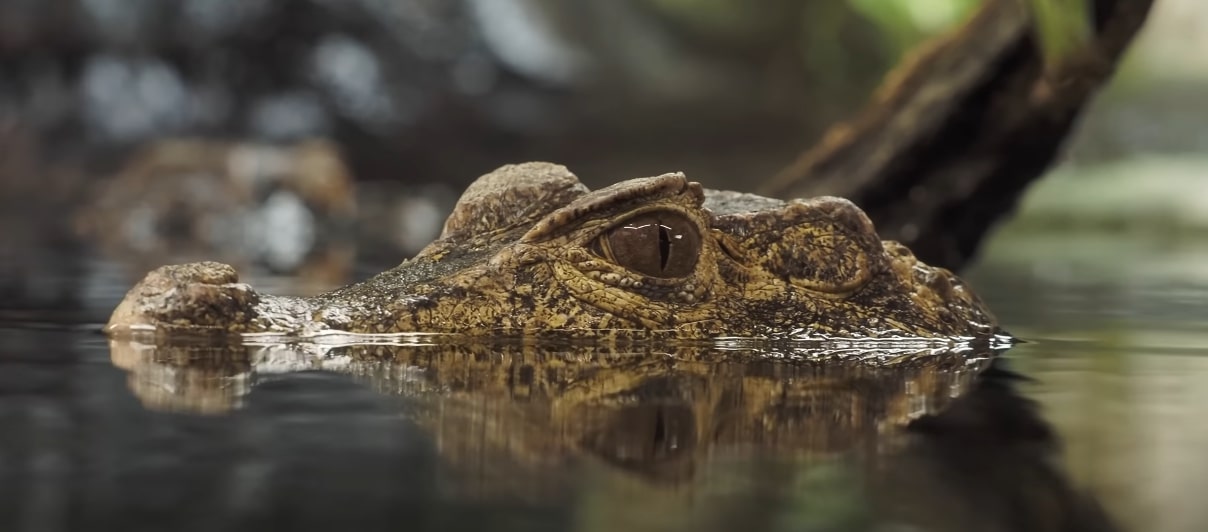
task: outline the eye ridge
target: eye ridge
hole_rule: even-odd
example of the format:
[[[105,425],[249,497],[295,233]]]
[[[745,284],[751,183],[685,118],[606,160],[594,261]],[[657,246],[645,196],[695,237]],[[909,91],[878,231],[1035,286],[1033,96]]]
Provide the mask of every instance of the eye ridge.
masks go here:
[[[701,251],[701,236],[696,224],[682,214],[674,211],[652,211],[634,215],[618,223],[599,236],[591,245],[592,249],[616,264],[637,273],[651,277],[672,279],[686,277],[694,271]]]

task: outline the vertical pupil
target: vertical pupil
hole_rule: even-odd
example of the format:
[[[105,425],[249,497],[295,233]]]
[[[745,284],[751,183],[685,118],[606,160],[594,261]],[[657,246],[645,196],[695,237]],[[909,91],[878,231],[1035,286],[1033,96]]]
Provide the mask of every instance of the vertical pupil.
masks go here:
[[[658,223],[659,244],[660,260],[660,269],[665,270],[668,264],[670,253],[671,241],[668,226]]]
[[[699,258],[701,245],[700,236],[690,221],[674,213],[646,213],[635,216],[616,226],[606,234],[605,238],[592,246],[604,245],[598,252],[623,267],[648,276],[664,278],[682,277],[691,274]]]

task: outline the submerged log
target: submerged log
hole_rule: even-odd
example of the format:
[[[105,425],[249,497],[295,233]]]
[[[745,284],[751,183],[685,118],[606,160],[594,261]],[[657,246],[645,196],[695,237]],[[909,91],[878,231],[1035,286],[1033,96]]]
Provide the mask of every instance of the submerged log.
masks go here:
[[[1012,209],[1030,182],[1042,176],[1056,158],[1083,107],[1111,77],[1122,54],[1148,15],[1153,0],[1094,0],[1089,3],[1093,13],[1092,33],[1082,46],[1055,62],[1046,62],[1025,1],[991,0],[957,30],[924,46],[889,74],[862,114],[850,122],[833,127],[821,142],[763,185],[762,195],[796,197],[830,194],[848,197],[867,211],[885,238],[902,241],[927,263],[958,270],[974,257],[985,234]]]

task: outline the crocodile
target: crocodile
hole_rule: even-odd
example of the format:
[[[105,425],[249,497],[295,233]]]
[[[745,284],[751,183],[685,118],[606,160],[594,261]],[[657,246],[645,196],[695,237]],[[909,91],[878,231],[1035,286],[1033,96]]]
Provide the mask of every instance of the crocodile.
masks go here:
[[[996,319],[967,284],[950,271],[920,263],[905,245],[880,239],[868,217],[850,201],[832,196],[784,201],[741,192],[708,190],[679,172],[633,179],[592,191],[564,166],[538,162],[504,166],[475,180],[464,192],[437,238],[414,257],[367,280],[309,298],[263,295],[240,281],[233,267],[213,262],[170,265],[152,271],[126,294],[104,329],[113,337],[142,331],[233,334],[264,333],[304,337],[333,332],[366,333],[446,333],[482,337],[517,334],[574,338],[670,336],[676,338],[761,337],[979,337],[1000,333]]]

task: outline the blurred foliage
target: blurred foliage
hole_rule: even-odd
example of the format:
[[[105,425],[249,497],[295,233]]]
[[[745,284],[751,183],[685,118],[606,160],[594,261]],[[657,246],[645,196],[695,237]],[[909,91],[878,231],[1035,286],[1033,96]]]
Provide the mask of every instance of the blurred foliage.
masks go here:
[[[852,0],[822,3],[799,0],[765,0],[756,10],[745,0],[648,0],[650,5],[696,31],[733,44],[764,40],[789,32],[797,32],[806,43],[817,43],[829,38],[831,54],[850,59],[850,51],[835,45],[838,33],[855,18],[861,18],[873,26],[890,56],[897,56],[929,37],[956,24],[978,5],[981,0]],[[807,63],[819,56],[807,47]]]
[[[900,54],[927,38],[956,24],[979,4],[979,0],[848,0],[852,7],[875,24],[889,39],[895,50]]]
[[[1035,28],[1047,64],[1053,65],[1069,54],[1073,53],[1088,40],[1091,34],[1089,7],[1085,0],[1028,0],[1035,19]]]
[[[853,8],[873,22],[889,37],[895,50],[902,52],[916,45],[923,40],[958,23],[980,4],[980,0],[848,0]],[[1027,0],[1036,22],[1036,31],[1047,63],[1052,64],[1068,54],[1073,52],[1088,39],[1091,33],[1089,7],[1085,0]]]
[[[791,22],[793,18],[784,16],[787,11],[799,9],[795,0],[765,1],[760,9],[752,9],[746,0],[649,0],[650,5],[665,14],[671,14],[680,22],[690,27],[694,30],[731,43],[739,43],[766,38],[770,34],[781,33],[787,23]]]

